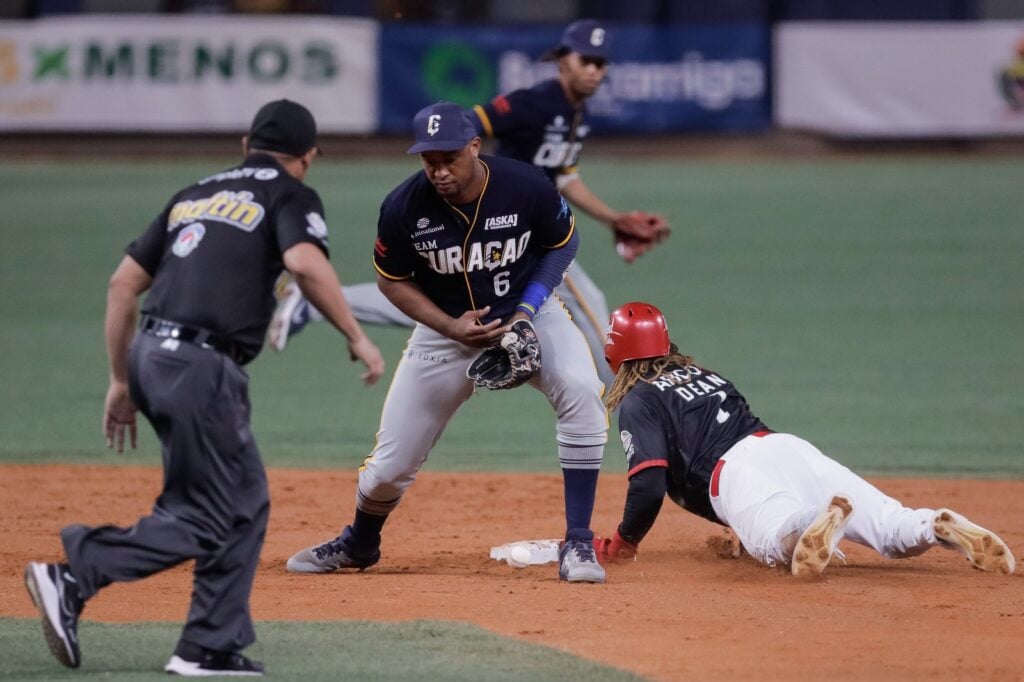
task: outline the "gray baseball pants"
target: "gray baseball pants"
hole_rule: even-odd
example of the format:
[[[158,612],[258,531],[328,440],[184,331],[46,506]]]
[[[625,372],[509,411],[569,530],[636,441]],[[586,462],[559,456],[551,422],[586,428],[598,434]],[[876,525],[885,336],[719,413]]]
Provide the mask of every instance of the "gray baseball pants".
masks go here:
[[[386,515],[396,507],[459,407],[474,394],[474,385],[466,376],[466,369],[482,351],[451,340],[423,325],[416,325],[394,376],[383,408],[376,446],[360,470],[356,505],[368,514]],[[528,384],[546,395],[555,412],[559,458],[563,468],[599,468],[604,445],[607,439],[608,416],[601,400],[602,388],[583,337],[557,298],[552,297],[543,305],[533,321],[541,347],[542,369]],[[510,429],[525,427],[511,419]]]

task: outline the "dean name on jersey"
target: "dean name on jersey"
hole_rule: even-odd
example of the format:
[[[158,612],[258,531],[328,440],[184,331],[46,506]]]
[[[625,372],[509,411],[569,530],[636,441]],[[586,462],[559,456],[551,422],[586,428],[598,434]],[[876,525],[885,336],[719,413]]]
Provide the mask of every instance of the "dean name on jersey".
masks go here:
[[[688,402],[698,397],[715,394],[720,387],[729,385],[729,382],[713,373],[709,373],[694,365],[687,366],[662,374],[659,379],[649,383],[661,391],[672,390]]]

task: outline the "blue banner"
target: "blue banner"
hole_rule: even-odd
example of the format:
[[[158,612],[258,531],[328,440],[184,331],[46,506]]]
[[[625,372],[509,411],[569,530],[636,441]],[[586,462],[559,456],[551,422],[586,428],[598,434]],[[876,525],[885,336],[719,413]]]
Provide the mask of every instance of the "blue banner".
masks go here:
[[[594,132],[635,133],[714,130],[760,130],[771,124],[769,88],[770,27],[762,22],[665,26],[609,25],[611,64],[606,81],[588,103]],[[564,26],[506,26],[446,27],[390,23],[382,24],[379,98],[380,131],[395,133],[408,132],[415,112],[441,98],[469,107],[505,93],[558,75],[555,63],[538,61],[545,51],[558,43]]]

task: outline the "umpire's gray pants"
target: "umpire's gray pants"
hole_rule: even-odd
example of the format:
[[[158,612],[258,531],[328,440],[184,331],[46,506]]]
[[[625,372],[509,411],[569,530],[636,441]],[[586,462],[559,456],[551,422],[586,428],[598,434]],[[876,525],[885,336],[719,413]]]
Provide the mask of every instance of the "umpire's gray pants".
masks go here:
[[[151,515],[141,518],[132,528],[69,526],[61,534],[68,562],[86,600],[110,583],[137,580],[195,558],[191,604],[181,640],[219,651],[239,651],[256,640],[248,603],[269,516],[269,493],[264,469],[249,427],[248,374],[227,356],[192,344],[175,342],[139,333],[130,353],[131,399],[151,423],[162,443],[164,483]]]

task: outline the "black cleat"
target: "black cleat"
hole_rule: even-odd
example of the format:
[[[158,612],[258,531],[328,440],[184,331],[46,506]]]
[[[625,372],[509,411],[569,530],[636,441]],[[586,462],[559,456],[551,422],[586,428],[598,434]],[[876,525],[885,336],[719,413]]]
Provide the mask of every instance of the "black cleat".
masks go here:
[[[43,630],[48,645],[55,658],[70,669],[79,667],[81,660],[77,632],[78,618],[84,606],[84,602],[79,595],[77,583],[66,564],[49,564],[30,561],[25,570],[25,584],[42,617]]]
[[[180,641],[164,670],[169,673],[193,677],[226,676],[264,676],[264,667],[262,663],[251,660],[240,653],[211,650],[185,641]]]

